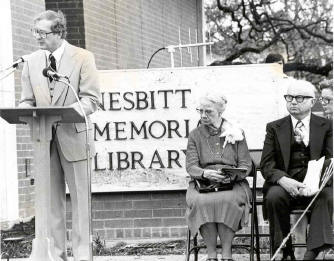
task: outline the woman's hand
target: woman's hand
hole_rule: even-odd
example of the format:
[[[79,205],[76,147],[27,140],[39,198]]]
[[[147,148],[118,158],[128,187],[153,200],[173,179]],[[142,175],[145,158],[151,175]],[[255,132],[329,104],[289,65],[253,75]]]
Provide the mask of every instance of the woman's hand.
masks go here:
[[[222,181],[224,177],[220,174],[218,173],[221,173],[215,170],[207,169],[205,169],[203,173],[203,177],[210,180],[217,182],[221,182]]]

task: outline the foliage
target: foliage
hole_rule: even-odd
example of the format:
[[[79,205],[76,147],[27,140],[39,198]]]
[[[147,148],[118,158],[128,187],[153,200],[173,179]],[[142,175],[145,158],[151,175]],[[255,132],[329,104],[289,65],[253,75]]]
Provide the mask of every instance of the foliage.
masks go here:
[[[246,63],[254,63],[263,62],[269,53],[279,53],[284,57],[287,64],[284,69],[286,71],[297,71],[295,76],[304,77],[308,73],[312,73],[313,75],[328,76],[332,70],[332,44],[333,40],[332,31],[332,4],[331,0],[294,0],[296,1],[282,0],[210,0],[205,7],[205,12],[207,20],[208,30],[207,38],[215,42],[212,48],[212,52],[222,58],[221,64],[229,64],[237,62]]]

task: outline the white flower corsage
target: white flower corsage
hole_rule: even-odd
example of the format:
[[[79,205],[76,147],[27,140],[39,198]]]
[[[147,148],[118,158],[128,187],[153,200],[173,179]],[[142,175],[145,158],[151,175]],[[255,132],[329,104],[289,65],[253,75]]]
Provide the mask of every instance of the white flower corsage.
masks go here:
[[[228,143],[235,144],[235,142],[240,141],[244,139],[244,137],[242,129],[238,127],[233,125],[225,120],[222,126],[222,135],[221,133],[220,137],[225,137],[225,141],[223,145],[223,149],[227,144]]]

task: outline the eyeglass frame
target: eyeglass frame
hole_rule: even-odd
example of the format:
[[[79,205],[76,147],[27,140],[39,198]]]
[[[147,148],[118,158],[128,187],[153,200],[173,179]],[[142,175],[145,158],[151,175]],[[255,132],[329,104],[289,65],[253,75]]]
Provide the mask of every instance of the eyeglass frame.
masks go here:
[[[205,115],[209,115],[213,113],[215,111],[213,110],[205,110],[198,108],[196,108],[196,110],[201,116],[204,112]]]
[[[46,39],[48,34],[53,34],[58,32],[52,32],[54,31],[48,32],[46,32],[38,30],[32,28],[31,31],[31,32],[36,39],[38,35],[40,37],[43,39]]]
[[[285,100],[288,102],[292,102],[293,100],[294,99],[295,99],[297,103],[301,103],[304,102],[305,99],[315,98],[311,96],[296,95],[298,96],[288,95],[284,95]],[[290,99],[289,101],[288,97],[292,97],[291,101]]]
[[[329,98],[323,97],[319,97],[319,99],[318,99],[320,103],[322,103],[326,105],[330,103],[330,102],[334,100]]]

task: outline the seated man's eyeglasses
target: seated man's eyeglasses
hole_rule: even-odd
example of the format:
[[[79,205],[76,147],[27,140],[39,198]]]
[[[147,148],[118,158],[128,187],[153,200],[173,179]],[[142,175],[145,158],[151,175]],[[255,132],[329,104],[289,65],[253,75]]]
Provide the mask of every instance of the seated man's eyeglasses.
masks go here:
[[[285,100],[288,102],[292,102],[293,100],[294,99],[295,99],[297,103],[302,103],[304,100],[305,99],[315,98],[311,96],[305,96],[299,95],[295,96],[291,95],[284,95]]]
[[[333,99],[322,97],[320,97],[319,100],[322,104],[326,104],[325,105],[330,103],[332,100]]]
[[[198,108],[196,108],[196,110],[201,116],[204,112],[206,115],[210,115],[213,111],[214,110],[205,110]]]
[[[50,34],[55,33],[53,32],[46,32],[35,29],[31,29],[31,31],[34,37],[36,38],[41,37],[39,38],[45,39],[49,33]]]

